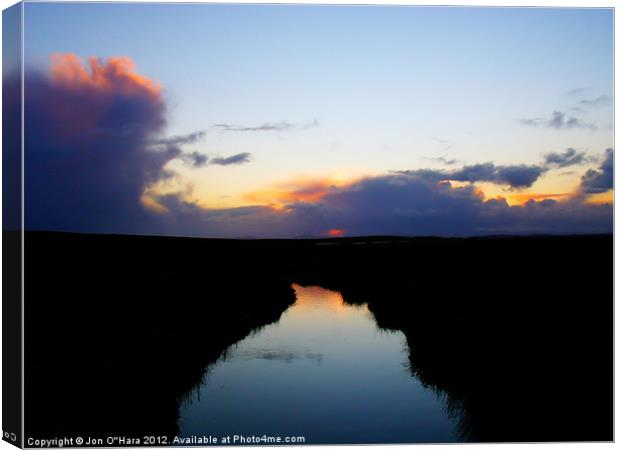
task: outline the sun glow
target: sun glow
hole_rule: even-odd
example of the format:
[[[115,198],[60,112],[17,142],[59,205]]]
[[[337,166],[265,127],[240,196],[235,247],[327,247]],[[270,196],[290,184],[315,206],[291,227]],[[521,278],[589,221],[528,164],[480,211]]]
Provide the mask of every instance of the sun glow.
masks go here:
[[[613,204],[614,198],[613,191],[608,191],[603,193],[590,195],[585,202],[587,204],[595,204],[599,205],[606,204]]]
[[[557,201],[561,201],[569,198],[575,194],[569,193],[507,193],[504,197],[507,201],[509,205],[523,205],[531,200],[537,201],[542,201],[548,199],[552,199]]]
[[[243,196],[244,200],[248,201],[254,204],[266,205],[271,206],[277,209],[282,209],[291,204],[298,203],[315,203],[320,202],[327,194],[352,184],[356,181],[342,177],[333,178],[332,177],[319,179],[300,179],[291,181],[276,183],[267,188],[250,192]]]
[[[344,229],[334,228],[329,230],[328,230],[327,234],[331,237],[340,237],[344,236],[345,232],[345,230]]]

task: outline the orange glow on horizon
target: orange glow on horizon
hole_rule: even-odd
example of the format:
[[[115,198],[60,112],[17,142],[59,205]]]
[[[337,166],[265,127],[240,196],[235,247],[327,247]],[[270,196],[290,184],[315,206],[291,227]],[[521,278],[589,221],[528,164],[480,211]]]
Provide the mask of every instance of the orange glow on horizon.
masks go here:
[[[327,203],[340,193],[355,191],[361,182],[388,175],[384,173],[357,172],[354,176],[354,171],[341,169],[345,172],[310,175],[295,175],[283,181],[265,180],[260,184],[243,186],[238,189],[234,186],[229,191],[224,191],[227,195],[215,196],[218,185],[214,183],[209,191],[201,189],[191,201],[200,202],[202,208],[215,210],[258,206],[271,209],[274,213],[285,214],[293,211],[292,205],[299,203],[314,204]],[[559,180],[546,180],[535,186],[521,190],[511,190],[507,186],[486,182],[471,182],[447,180],[437,181],[438,187],[463,195],[472,195],[482,202],[493,200],[505,201],[509,206],[523,206],[530,201],[540,202],[549,199],[564,202],[577,197],[589,203],[613,203],[613,195],[609,193],[585,197],[577,193],[578,187],[563,179]],[[339,237],[347,234],[345,229],[324,229],[323,236]],[[159,206],[151,204],[146,208],[162,211]],[[201,180],[197,178],[195,183],[199,184]],[[156,188],[156,193],[161,192]]]
[[[327,178],[321,179],[305,179],[273,184],[271,188],[249,192],[243,196],[244,199],[255,204],[267,205],[277,209],[282,209],[287,205],[297,203],[316,203],[322,200],[325,196],[339,188],[345,187],[354,183],[356,180],[347,180]]]
[[[613,190],[611,190],[606,192],[598,194],[593,194],[589,196],[585,202],[587,204],[599,205],[608,204],[613,204],[614,200]]]
[[[345,234],[345,230],[343,229],[336,228],[328,230],[327,234],[331,237],[341,237]]]
[[[275,204],[280,205],[300,202],[315,203],[319,201],[327,194],[329,187],[325,185],[317,183],[300,189],[288,191],[283,190],[271,189],[262,190],[249,193],[244,196],[247,200],[258,203]]]
[[[547,194],[541,193],[520,193],[510,194],[510,193],[501,197],[506,199],[510,206],[517,205],[523,205],[531,200],[540,201],[548,199],[560,200],[567,199],[575,194],[569,193],[551,193]]]
[[[250,192],[244,195],[243,199],[252,203],[271,207],[277,210],[283,210],[288,205],[299,202],[308,203],[318,203],[327,195],[340,189],[352,186],[364,178],[364,177],[344,181],[327,178],[311,180],[296,180],[289,182],[275,184],[270,188]],[[540,201],[547,199],[554,199],[560,201],[568,199],[576,194],[572,193],[550,193],[512,192],[498,189],[498,187],[487,183],[473,184],[465,182],[441,181],[440,184],[448,184],[451,190],[457,190],[472,186],[474,195],[485,201],[492,199],[499,199],[504,200],[511,206],[522,206],[531,200]],[[607,196],[605,200],[597,199],[592,201],[602,203],[608,201]],[[334,236],[331,229],[326,234]]]

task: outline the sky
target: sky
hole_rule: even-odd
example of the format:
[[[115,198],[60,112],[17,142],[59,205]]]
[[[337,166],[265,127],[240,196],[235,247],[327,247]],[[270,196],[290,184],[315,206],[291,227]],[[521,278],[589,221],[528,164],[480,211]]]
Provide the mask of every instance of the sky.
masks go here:
[[[26,224],[31,229],[234,237],[304,237],[376,234],[423,235],[462,235],[553,232],[562,233],[612,232],[613,184],[613,9],[181,4],[92,4],[29,2],[24,5],[24,44],[26,124]]]

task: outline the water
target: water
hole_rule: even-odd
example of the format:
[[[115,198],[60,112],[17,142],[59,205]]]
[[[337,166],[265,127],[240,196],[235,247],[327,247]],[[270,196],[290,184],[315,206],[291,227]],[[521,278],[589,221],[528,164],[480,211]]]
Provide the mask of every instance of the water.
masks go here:
[[[179,427],[183,437],[210,435],[220,437],[228,435],[289,437],[303,436],[308,444],[341,443],[452,442],[456,440],[456,421],[448,416],[439,395],[421,385],[408,369],[408,349],[403,334],[379,329],[366,305],[358,306],[345,304],[340,293],[321,288],[293,285],[297,300],[282,316],[278,322],[264,327],[231,347],[206,373],[204,382],[181,405]]]

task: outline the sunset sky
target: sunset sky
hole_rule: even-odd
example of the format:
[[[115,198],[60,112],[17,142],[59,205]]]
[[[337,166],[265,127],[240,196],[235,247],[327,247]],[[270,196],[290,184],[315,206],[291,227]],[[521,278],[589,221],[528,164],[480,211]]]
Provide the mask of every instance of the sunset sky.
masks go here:
[[[26,3],[24,9],[26,86],[26,220],[28,228],[74,231],[188,235],[219,237],[299,237],[379,234],[426,235],[461,235],[556,232],[561,233],[610,232],[612,228],[613,146],[613,11],[609,9],[478,8],[354,6]]]

